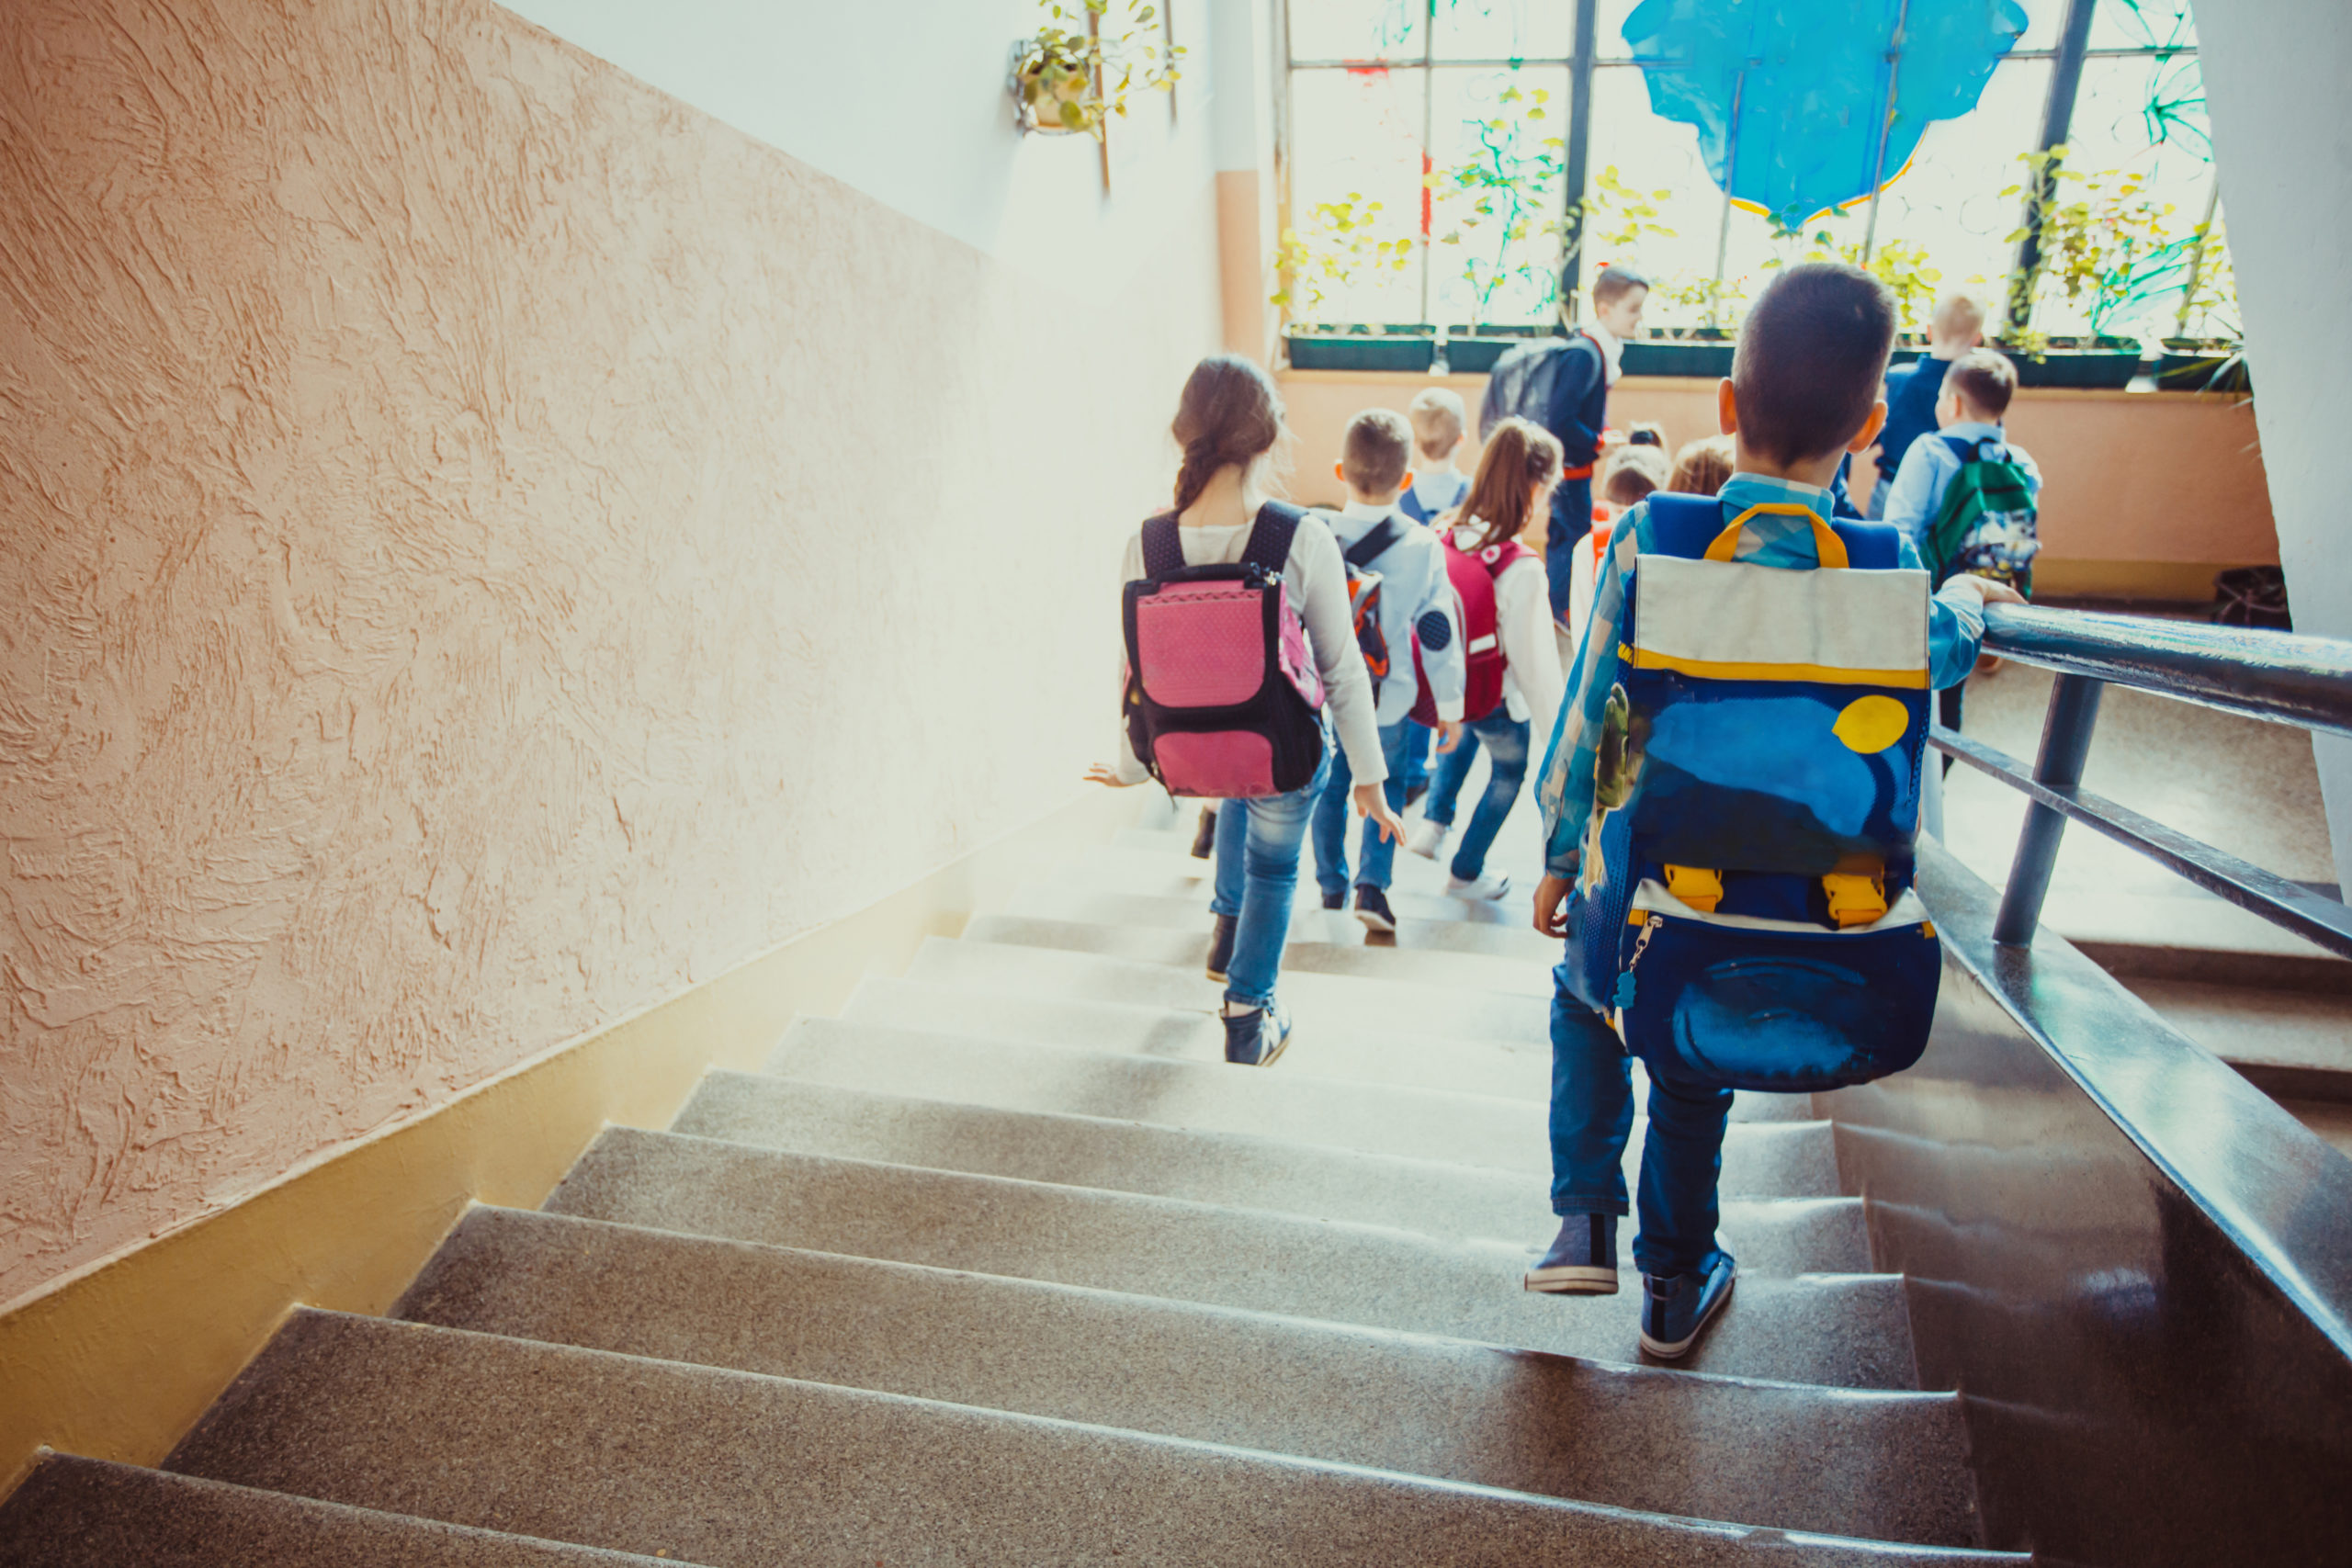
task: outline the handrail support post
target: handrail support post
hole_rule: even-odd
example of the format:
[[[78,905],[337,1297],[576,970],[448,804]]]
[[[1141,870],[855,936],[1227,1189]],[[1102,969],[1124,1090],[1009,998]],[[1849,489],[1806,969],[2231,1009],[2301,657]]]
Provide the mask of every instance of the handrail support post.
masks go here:
[[[2061,811],[2037,802],[2029,807],[1994,928],[1994,942],[2004,945],[2029,946],[2034,938],[2067,820]],[[2105,682],[2090,677],[2062,672],[2055,679],[2033,774],[2036,782],[2056,788],[2072,788],[2079,784],[2095,730]]]

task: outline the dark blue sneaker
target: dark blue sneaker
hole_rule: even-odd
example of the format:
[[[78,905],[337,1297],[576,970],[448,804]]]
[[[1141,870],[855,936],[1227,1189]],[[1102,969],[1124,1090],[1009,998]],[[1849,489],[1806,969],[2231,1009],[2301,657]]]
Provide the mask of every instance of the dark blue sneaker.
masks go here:
[[[1645,1276],[1645,1299],[1640,1337],[1642,1349],[1662,1359],[1679,1359],[1689,1352],[1704,1328],[1728,1300],[1736,1277],[1736,1262],[1730,1254],[1719,1251],[1712,1268],[1704,1275]]]
[[[1573,1214],[1563,1216],[1561,1227],[1548,1252],[1523,1278],[1527,1291],[1561,1293],[1613,1294],[1618,1291],[1616,1236],[1617,1216],[1608,1214]]]
[[[1205,963],[1205,975],[1209,980],[1221,984],[1227,980],[1227,971],[1236,945],[1238,931],[1238,917],[1216,914],[1211,946]]]
[[[1278,1002],[1267,1008],[1223,1016],[1227,1037],[1226,1055],[1228,1064],[1271,1066],[1285,1048],[1291,1031],[1291,1021]]]
[[[1322,908],[1327,910],[1340,910],[1345,908],[1347,897],[1345,890],[1334,892],[1326,890],[1321,893]]]

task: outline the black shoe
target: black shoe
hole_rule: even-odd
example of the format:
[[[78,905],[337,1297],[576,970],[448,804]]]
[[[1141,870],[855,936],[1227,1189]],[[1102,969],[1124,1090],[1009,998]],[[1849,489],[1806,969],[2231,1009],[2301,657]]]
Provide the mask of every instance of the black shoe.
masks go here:
[[[1206,962],[1206,978],[1221,984],[1227,981],[1228,968],[1234,951],[1238,928],[1238,917],[1216,915],[1212,943]]]
[[[1204,808],[1200,814],[1197,829],[1190,852],[1192,858],[1213,859],[1216,828],[1216,811],[1213,808]]]
[[[1322,907],[1328,910],[1340,910],[1346,907],[1346,896],[1344,892],[1330,892],[1327,891],[1322,894]]]
[[[1430,785],[1427,781],[1408,784],[1405,804],[1405,808],[1408,809],[1417,805],[1429,793]]]
[[[1271,1066],[1285,1048],[1291,1031],[1291,1021],[1278,1004],[1267,1008],[1222,1018],[1227,1034],[1227,1060],[1230,1065]]]
[[[1359,885],[1356,890],[1355,913],[1358,918],[1370,931],[1392,934],[1396,929],[1396,919],[1382,888],[1372,885]]]

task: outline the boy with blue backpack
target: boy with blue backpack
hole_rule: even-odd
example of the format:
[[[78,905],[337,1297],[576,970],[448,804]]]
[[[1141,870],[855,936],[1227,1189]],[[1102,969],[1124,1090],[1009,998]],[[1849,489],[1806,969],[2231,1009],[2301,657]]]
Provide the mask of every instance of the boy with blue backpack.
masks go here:
[[[1348,570],[1351,618],[1373,682],[1390,809],[1400,813],[1406,805],[1406,760],[1414,728],[1410,718],[1425,683],[1444,751],[1460,740],[1466,668],[1455,598],[1438,536],[1402,511],[1398,498],[1411,488],[1414,432],[1404,417],[1382,408],[1356,414],[1345,431],[1336,475],[1346,484],[1349,501],[1340,514],[1325,514]],[[1345,754],[1335,756],[1312,822],[1312,840],[1324,908],[1342,908],[1351,884],[1347,845],[1353,773]],[[1367,818],[1354,884],[1354,913],[1373,932],[1394,932],[1396,920],[1385,895],[1392,881],[1396,843]]]
[[[1871,446],[1886,414],[1878,394],[1895,329],[1894,299],[1883,284],[1850,265],[1806,263],[1775,277],[1747,317],[1718,412],[1736,446],[1735,473],[1714,498],[1654,493],[1614,530],[1539,786],[1548,853],[1533,911],[1538,930],[1567,940],[1553,1004],[1552,1196],[1561,1230],[1524,1282],[1532,1291],[1612,1294],[1617,1287],[1617,1221],[1629,1211],[1622,1162],[1634,1118],[1631,1057],[1643,1059],[1650,1085],[1634,1258],[1645,1278],[1639,1341],[1654,1357],[1684,1357],[1731,1292],[1736,1263],[1716,1242],[1721,1144],[1735,1089],[1808,1093],[1905,1069],[1925,1050],[1940,969],[1940,947],[1910,886],[1929,690],[1961,681],[1975,660],[1986,602],[2018,599],[2006,585],[1962,574],[1934,591],[1911,538],[1883,525],[1832,520],[1831,483],[1847,455]]]

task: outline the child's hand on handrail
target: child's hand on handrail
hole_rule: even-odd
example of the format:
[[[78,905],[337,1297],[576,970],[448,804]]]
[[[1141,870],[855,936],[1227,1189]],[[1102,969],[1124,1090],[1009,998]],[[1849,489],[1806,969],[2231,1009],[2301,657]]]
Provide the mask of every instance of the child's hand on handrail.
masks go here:
[[[1949,579],[1944,585],[1948,588],[1955,584],[1969,584],[1977,591],[1981,604],[2028,604],[2026,597],[2010,584],[1971,573],[1959,573]]]

